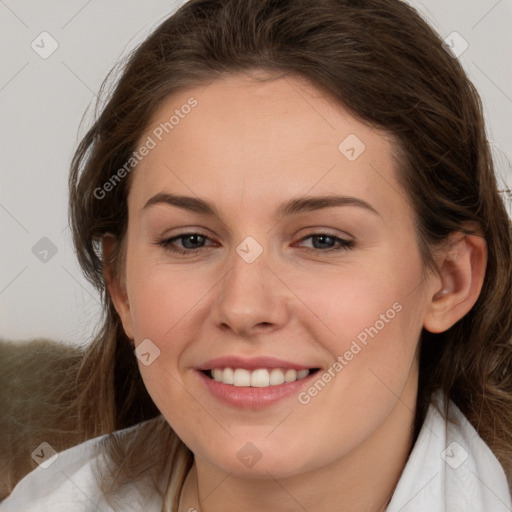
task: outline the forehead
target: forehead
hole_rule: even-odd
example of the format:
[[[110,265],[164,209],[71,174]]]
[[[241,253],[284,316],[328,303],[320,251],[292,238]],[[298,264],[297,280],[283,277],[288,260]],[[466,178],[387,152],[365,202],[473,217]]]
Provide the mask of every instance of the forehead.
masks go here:
[[[185,89],[166,98],[154,114],[140,142],[152,139],[154,146],[137,166],[130,194],[139,202],[165,188],[182,193],[221,198],[240,202],[241,195],[249,199],[251,194],[269,199],[278,193],[301,194],[314,187],[316,192],[326,193],[342,185],[347,191],[367,195],[372,187],[377,195],[382,192],[383,175],[391,180],[396,164],[393,155],[394,142],[388,134],[367,125],[354,117],[330,95],[301,77],[291,76],[277,78],[261,75],[262,81],[243,73],[221,77],[206,85]]]

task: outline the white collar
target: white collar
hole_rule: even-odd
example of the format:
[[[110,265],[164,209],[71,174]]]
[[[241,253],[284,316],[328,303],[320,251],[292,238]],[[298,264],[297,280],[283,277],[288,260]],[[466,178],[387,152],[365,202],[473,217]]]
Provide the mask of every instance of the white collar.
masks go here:
[[[443,408],[443,401],[439,393],[430,406],[416,442],[386,512],[512,512],[511,498],[504,471],[494,455],[454,403],[450,402],[448,423],[440,412]],[[94,476],[94,464],[98,457],[98,439],[93,439],[60,453],[55,463],[47,469],[38,468],[23,479],[2,505],[2,512],[44,512],[48,510],[66,512],[77,509],[78,504],[89,507],[93,502],[96,510],[115,511],[106,503]],[[147,499],[141,489],[134,485],[121,498],[122,502],[114,509],[122,512],[144,510],[148,512],[160,512],[162,507],[161,498],[154,495]]]
[[[448,420],[442,415],[444,400],[439,392],[430,406],[416,442],[386,512],[512,512],[511,496],[504,471],[493,453],[455,404],[450,400]]]

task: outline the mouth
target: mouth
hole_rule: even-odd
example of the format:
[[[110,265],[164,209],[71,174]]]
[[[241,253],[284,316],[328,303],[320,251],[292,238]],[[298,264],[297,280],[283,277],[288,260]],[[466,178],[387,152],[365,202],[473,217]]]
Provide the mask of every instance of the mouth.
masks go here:
[[[310,384],[321,368],[317,366],[312,367],[271,357],[247,358],[231,356],[214,359],[194,369],[203,387],[209,392],[209,396],[225,405],[241,409],[259,409],[267,407],[287,399],[296,399],[301,389]]]
[[[302,380],[311,375],[319,371],[319,368],[304,369],[284,368],[258,368],[254,370],[244,368],[219,367],[202,371],[202,373],[214,381],[231,386],[240,387],[266,388],[273,386],[278,386]]]

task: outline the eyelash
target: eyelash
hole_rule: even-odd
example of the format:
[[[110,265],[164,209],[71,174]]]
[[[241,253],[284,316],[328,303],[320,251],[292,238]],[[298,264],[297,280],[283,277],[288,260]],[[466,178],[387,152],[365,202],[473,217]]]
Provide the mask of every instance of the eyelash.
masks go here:
[[[334,253],[346,250],[350,250],[354,248],[355,244],[354,240],[346,240],[328,233],[316,232],[308,235],[300,239],[299,243],[310,238],[323,236],[328,237],[340,244],[337,248],[319,249],[307,247],[303,247],[302,249],[309,253],[319,254],[320,253]],[[206,240],[210,238],[197,232],[189,232],[191,233],[186,233],[170,238],[157,240],[156,245],[163,247],[166,250],[176,254],[185,255],[194,255],[206,247],[184,250],[186,249],[179,249],[173,246],[172,243],[177,240],[183,239],[193,235],[198,235]]]

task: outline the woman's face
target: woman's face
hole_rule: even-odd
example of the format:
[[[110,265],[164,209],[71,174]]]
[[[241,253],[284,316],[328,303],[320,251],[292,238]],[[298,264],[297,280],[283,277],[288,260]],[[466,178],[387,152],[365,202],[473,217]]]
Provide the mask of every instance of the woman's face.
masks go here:
[[[384,133],[363,124],[318,89],[300,79],[288,77],[261,82],[239,73],[175,94],[162,104],[139,143],[147,148],[131,179],[124,285],[129,305],[119,307],[126,331],[138,348],[140,370],[150,395],[167,420],[200,461],[234,474],[258,477],[292,475],[324,467],[392,432],[408,432],[414,415],[418,373],[416,350],[429,300],[440,283],[424,276],[416,239],[413,213],[397,180],[397,163],[393,157],[393,141]]]

